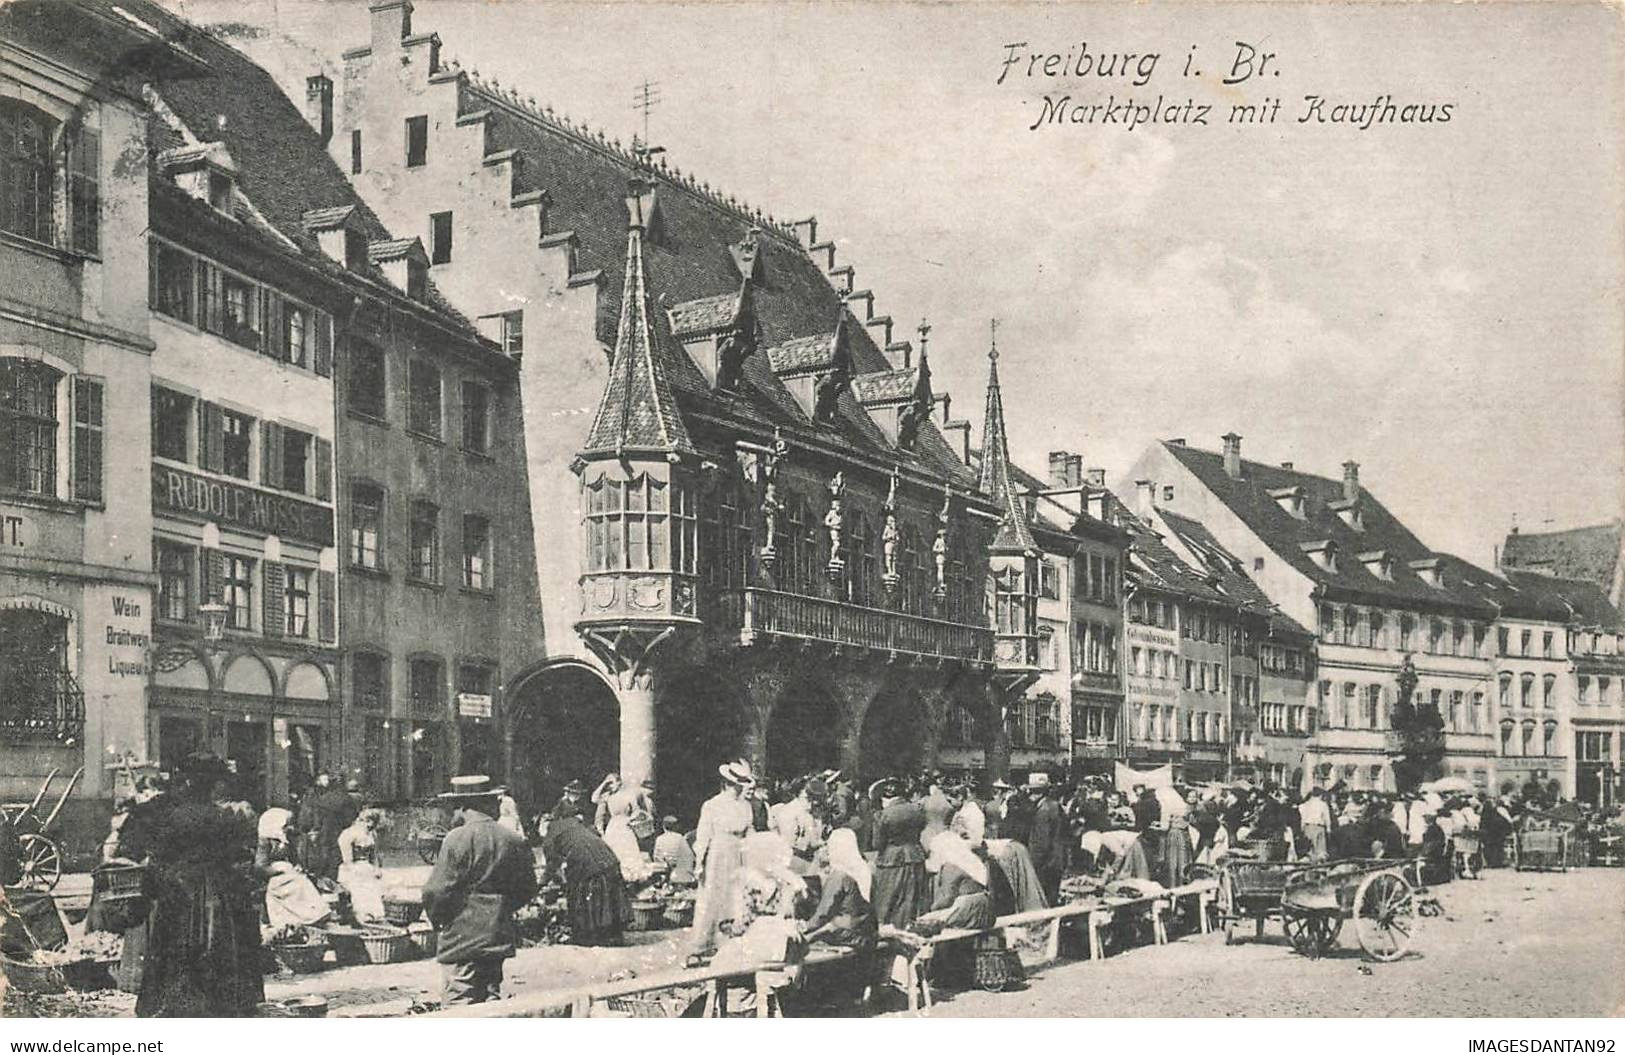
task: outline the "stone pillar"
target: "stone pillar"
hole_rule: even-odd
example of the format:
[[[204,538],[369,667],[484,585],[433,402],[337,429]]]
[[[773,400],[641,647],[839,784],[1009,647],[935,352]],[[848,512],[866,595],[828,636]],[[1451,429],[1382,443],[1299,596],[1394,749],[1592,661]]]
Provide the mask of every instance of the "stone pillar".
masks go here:
[[[862,732],[865,718],[871,705],[887,684],[888,672],[884,667],[847,665],[833,671],[829,677],[829,683],[836,702],[838,713],[837,738],[839,765],[843,773],[850,775],[860,774],[862,767]]]
[[[639,677],[619,679],[618,694],[620,717],[620,773],[625,786],[634,787],[643,780],[655,778],[656,768],[655,694],[652,676],[646,673]]]
[[[741,737],[740,752],[756,774],[761,775],[767,772],[769,727],[776,707],[784,695],[792,672],[770,656],[753,662],[738,673],[736,696],[741,712]]]
[[[988,683],[983,738],[987,775],[990,780],[1009,779],[1011,748],[1005,719],[1007,707],[1020,695],[1012,696],[1005,692],[997,678]]]

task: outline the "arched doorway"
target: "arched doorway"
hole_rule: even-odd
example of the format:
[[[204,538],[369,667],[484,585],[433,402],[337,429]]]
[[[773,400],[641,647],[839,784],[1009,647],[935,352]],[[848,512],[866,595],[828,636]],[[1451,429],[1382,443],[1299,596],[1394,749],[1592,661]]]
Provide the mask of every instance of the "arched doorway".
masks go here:
[[[925,704],[918,693],[906,689],[881,694],[874,699],[864,717],[860,737],[860,775],[867,781],[886,776],[913,774],[926,764],[928,716]]]
[[[517,693],[512,722],[513,754],[511,774],[512,790],[522,809],[532,814],[551,809],[568,781],[579,778],[590,788],[619,765],[619,706],[614,692],[602,676],[585,664],[570,662],[547,667],[524,680]]]
[[[839,718],[835,703],[825,688],[814,678],[792,677],[770,716],[766,733],[766,766],[768,778],[776,782],[839,766],[838,732]]]

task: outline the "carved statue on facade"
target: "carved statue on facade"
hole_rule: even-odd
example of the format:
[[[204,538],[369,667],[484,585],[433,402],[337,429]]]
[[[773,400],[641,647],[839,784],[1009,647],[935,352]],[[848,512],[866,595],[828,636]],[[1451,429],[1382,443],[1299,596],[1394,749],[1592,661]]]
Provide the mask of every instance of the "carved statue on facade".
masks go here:
[[[936,579],[933,594],[939,602],[944,600],[947,594],[946,571],[948,552],[948,528],[950,519],[951,499],[951,492],[945,487],[943,505],[938,514],[938,528],[932,549],[935,563]]]
[[[897,519],[896,500],[898,477],[895,468],[891,477],[889,493],[884,506],[885,516],[882,537],[884,567],[882,581],[888,593],[895,594],[900,581],[900,577],[897,569],[898,559],[898,551],[901,535]]]
[[[777,516],[783,507],[778,497],[776,480],[779,462],[788,455],[788,445],[776,427],[772,448],[763,461],[764,492],[761,505],[764,529],[764,541],[759,552],[761,564],[765,570],[771,571],[776,559],[775,537]]]
[[[838,581],[844,569],[844,559],[842,555],[842,539],[844,524],[843,501],[845,484],[843,472],[837,472],[828,485],[831,497],[831,504],[824,519],[825,526],[829,533],[830,545],[830,555],[827,565],[827,572],[831,581]]]

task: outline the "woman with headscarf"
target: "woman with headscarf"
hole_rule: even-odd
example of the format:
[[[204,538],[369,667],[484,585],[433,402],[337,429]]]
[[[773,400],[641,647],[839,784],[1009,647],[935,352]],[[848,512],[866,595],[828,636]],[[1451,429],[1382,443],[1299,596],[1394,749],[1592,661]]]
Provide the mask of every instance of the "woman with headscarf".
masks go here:
[[[360,811],[355,821],[341,832],[336,840],[341,860],[336,880],[350,892],[352,909],[358,921],[378,920],[384,917],[382,873],[378,862],[376,834],[382,823],[382,810],[368,808]]]
[[[238,1017],[252,1015],[264,996],[258,912],[251,875],[256,833],[251,821],[210,801],[210,791],[226,771],[223,762],[211,756],[192,756],[178,765],[174,790],[152,803],[150,812],[135,811],[121,830],[118,855],[133,860],[146,860],[153,893],[149,939],[136,1014],[141,1017]]]
[[[876,941],[877,927],[871,901],[873,873],[859,850],[855,833],[849,829],[840,828],[831,833],[827,846],[828,859],[817,908],[807,923],[807,940],[833,945],[858,948],[871,948]]]
[[[963,929],[982,930],[991,927],[995,918],[993,900],[989,890],[990,870],[986,859],[977,854],[965,838],[954,831],[943,831],[932,841],[930,855],[936,876],[930,909],[919,917],[919,923],[935,929]]]
[[[264,900],[264,920],[273,927],[292,925],[313,925],[325,919],[329,913],[328,906],[311,881],[297,866],[293,859],[294,836],[289,830],[293,814],[288,808],[272,807],[260,815],[257,824],[257,844],[254,861],[255,874],[265,885]]]
[[[752,782],[750,767],[741,760],[720,765],[721,790],[702,805],[695,832],[693,846],[696,863],[695,874],[699,886],[693,923],[688,941],[691,961],[700,957],[715,947],[717,926],[727,914],[734,891],[734,877],[740,866],[742,841],[753,826],[752,809],[743,794]]]

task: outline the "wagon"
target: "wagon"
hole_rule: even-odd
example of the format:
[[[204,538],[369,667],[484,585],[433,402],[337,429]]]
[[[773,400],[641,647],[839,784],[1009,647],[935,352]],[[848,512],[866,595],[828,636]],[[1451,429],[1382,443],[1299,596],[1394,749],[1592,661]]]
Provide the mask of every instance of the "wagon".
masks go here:
[[[19,886],[49,891],[55,887],[63,872],[63,853],[54,835],[57,820],[65,804],[83,775],[83,766],[73,773],[53,807],[42,817],[40,813],[41,805],[59,773],[54,767],[43,780],[32,801],[0,806],[7,815],[18,834],[18,848],[22,874]]]
[[[1280,902],[1285,930],[1294,947],[1303,954],[1318,958],[1334,945],[1345,920],[1351,920],[1361,949],[1373,959],[1385,962],[1397,960],[1407,952],[1416,934],[1419,915],[1416,890],[1405,874],[1405,862],[1381,859],[1342,861],[1298,867],[1287,878]]]
[[[1517,832],[1515,847],[1515,870],[1547,870],[1566,871],[1568,866],[1568,834],[1559,828],[1534,828]]]
[[[1225,858],[1219,873],[1215,907],[1220,925],[1224,928],[1226,944],[1234,944],[1238,939],[1238,930],[1242,920],[1251,919],[1256,923],[1255,937],[1262,938],[1267,919],[1281,915],[1281,898],[1289,875],[1299,866],[1286,862],[1276,862],[1240,857]]]

